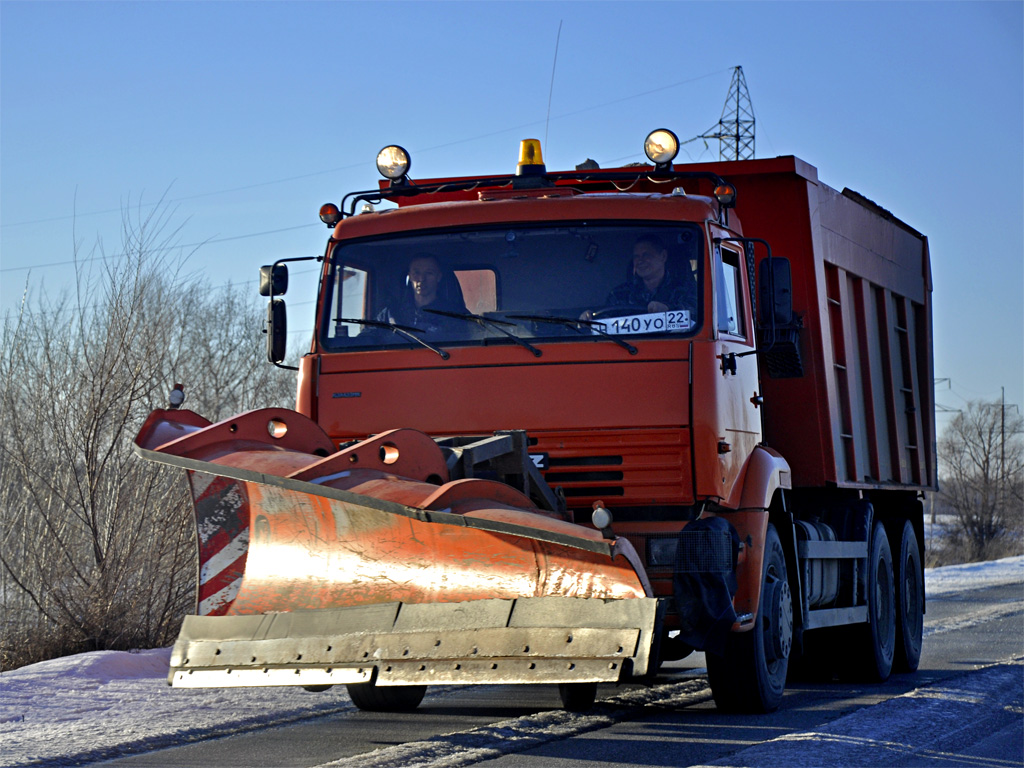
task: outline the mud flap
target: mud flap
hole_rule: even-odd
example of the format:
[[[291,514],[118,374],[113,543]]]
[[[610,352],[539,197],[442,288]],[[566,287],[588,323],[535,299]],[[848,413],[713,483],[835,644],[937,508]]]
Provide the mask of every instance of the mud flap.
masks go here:
[[[732,599],[738,588],[735,573],[739,539],[735,530],[726,520],[719,517],[701,518],[689,524],[680,534],[673,585],[674,596],[680,619],[679,640],[699,650],[713,651],[723,647],[727,636],[736,619]]]
[[[187,616],[171,657],[169,683],[176,687],[313,686],[373,681],[376,685],[615,682],[647,673],[656,631],[658,601],[653,598],[616,599],[543,597],[426,604],[389,603],[358,607],[254,615]]]

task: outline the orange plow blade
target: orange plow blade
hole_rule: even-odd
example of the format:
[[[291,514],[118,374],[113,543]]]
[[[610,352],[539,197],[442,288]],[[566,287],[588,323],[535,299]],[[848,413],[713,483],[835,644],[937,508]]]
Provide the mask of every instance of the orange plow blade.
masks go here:
[[[200,564],[198,615],[187,617],[172,656],[170,682],[179,686],[375,684],[379,686],[445,683],[614,681],[647,673],[660,612],[640,561],[630,543],[539,510],[526,495],[503,483],[475,478],[449,479],[454,454],[417,430],[397,429],[338,449],[314,421],[286,409],[263,409],[214,424],[189,411],[154,411],[134,441],[140,456],[187,470],[195,504]]]

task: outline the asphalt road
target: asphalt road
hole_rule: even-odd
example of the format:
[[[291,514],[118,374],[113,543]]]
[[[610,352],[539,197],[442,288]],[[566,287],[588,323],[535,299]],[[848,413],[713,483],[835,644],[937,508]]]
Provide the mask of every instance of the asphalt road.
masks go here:
[[[780,710],[764,716],[721,715],[715,708],[703,674],[703,654],[667,666],[654,687],[625,686],[601,688],[596,709],[584,715],[563,713],[555,686],[455,687],[431,691],[415,714],[382,714],[353,711],[275,728],[104,762],[103,766],[262,767],[403,768],[414,765],[452,766],[477,765],[493,768],[662,768],[666,766],[974,766],[978,768],[1024,767],[1024,587],[1019,585],[979,590],[928,600],[922,662],[916,674],[893,675],[885,684],[790,683]]]

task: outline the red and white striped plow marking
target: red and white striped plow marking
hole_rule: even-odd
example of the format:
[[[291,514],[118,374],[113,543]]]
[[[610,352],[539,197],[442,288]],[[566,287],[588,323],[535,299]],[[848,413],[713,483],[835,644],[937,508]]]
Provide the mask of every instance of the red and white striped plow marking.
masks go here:
[[[198,535],[200,572],[199,576],[198,615],[225,615],[238,593],[244,573],[249,543],[249,506],[247,497],[239,481],[206,473],[188,471],[192,491]]]

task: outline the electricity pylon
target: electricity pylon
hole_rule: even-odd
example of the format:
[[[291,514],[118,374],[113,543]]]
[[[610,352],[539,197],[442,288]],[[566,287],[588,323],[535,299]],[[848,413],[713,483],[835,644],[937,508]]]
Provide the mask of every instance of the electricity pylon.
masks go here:
[[[709,139],[718,139],[720,143],[720,160],[740,160],[753,159],[755,155],[755,120],[749,93],[741,66],[735,66],[729,90],[718,125],[707,131],[698,138]]]

